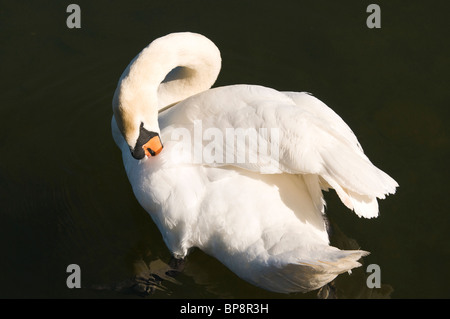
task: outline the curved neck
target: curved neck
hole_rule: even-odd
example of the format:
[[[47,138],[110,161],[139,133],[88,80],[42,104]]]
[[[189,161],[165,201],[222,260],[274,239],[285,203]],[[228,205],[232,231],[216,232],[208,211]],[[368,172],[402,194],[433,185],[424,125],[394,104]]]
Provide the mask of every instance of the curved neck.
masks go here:
[[[148,95],[156,95],[158,109],[179,101],[210,88],[214,83],[218,76],[221,66],[220,52],[213,42],[199,34],[182,32],[180,33],[173,33],[155,40],[140,53],[129,65],[121,76],[120,87],[125,80],[133,84],[131,89],[128,85],[121,88],[121,90],[127,89],[137,91],[143,90]]]
[[[219,50],[210,40],[199,34],[184,32],[180,33],[173,33],[155,40],[133,59],[121,76],[114,96],[113,105],[114,114],[119,128],[130,146],[137,137],[140,124],[144,122],[144,127],[149,130],[158,131],[157,122],[157,116],[158,110],[198,93],[209,89],[214,83],[220,71],[221,59]]]

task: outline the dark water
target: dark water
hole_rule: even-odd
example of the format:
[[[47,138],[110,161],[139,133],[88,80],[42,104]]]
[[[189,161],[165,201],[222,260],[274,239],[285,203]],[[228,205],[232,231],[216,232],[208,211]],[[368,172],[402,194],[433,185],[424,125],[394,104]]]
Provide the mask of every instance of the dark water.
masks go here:
[[[110,131],[111,101],[118,78],[131,59],[153,39],[174,31],[192,31],[202,33],[214,41],[222,51],[223,69],[215,86],[241,83],[260,84],[278,89],[312,92],[340,114],[354,131],[372,161],[396,179],[401,186],[397,194],[380,203],[381,216],[374,220],[360,219],[345,209],[333,192],[327,194],[328,214],[334,227],[332,242],[340,248],[360,247],[371,252],[351,275],[340,275],[335,282],[338,298],[450,298],[449,278],[450,263],[448,182],[449,128],[449,66],[448,15],[450,7],[446,1],[377,1],[381,8],[381,29],[367,29],[366,1],[116,1],[73,1],[81,6],[81,29],[67,29],[66,24],[68,1],[4,1],[0,2],[0,63],[1,67],[0,134],[0,298],[142,298],[135,294],[115,291],[124,281],[149,269],[158,274],[171,257],[150,217],[134,198]],[[197,250],[190,255],[183,271],[174,281],[164,280],[148,298],[315,298],[317,293],[283,295],[267,292],[243,282],[214,259]],[[66,268],[70,263],[81,266],[82,289],[68,289]],[[380,265],[382,289],[369,289],[366,285],[368,264]]]

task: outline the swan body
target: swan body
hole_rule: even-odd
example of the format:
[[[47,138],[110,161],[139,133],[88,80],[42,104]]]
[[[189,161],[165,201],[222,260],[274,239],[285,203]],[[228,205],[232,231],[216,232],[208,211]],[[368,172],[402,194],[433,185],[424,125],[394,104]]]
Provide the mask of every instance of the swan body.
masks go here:
[[[373,165],[364,153],[355,135],[342,119],[322,102],[308,93],[282,92],[256,85],[234,85],[210,89],[220,72],[220,52],[212,42],[202,35],[191,33],[174,33],[154,41],[134,59],[122,74],[114,96],[112,127],[114,140],[121,150],[125,169],[137,200],[150,215],[158,227],[167,246],[176,258],[184,258],[192,247],[197,247],[218,259],[237,275],[255,285],[276,292],[304,292],[320,288],[340,274],[360,265],[358,260],[369,253],[361,250],[342,250],[329,245],[322,190],[334,189],[343,203],[361,217],[370,218],[378,216],[378,199],[396,191],[397,183],[385,173]],[[142,146],[139,138],[146,132],[156,134],[164,146],[157,156],[136,155]],[[240,143],[229,133],[241,129],[251,132]],[[237,158],[243,149],[245,157]],[[266,148],[253,147],[262,143]]]

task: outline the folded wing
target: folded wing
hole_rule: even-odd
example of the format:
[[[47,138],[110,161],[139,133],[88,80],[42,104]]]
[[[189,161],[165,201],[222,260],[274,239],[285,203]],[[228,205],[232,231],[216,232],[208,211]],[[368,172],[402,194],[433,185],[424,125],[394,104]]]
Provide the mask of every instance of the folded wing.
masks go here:
[[[281,92],[261,86],[234,85],[209,90],[189,98],[187,103],[181,102],[176,107],[177,111],[171,115],[170,109],[166,115],[172,126],[177,126],[177,122],[183,127],[191,131],[191,136],[195,136],[196,125],[200,124],[203,133],[210,131],[222,132],[223,138],[214,150],[222,152],[222,161],[217,160],[201,163],[216,166],[230,165],[264,173],[306,174],[311,194],[317,194],[317,188],[323,189],[334,188],[343,203],[361,217],[371,218],[378,216],[378,207],[377,198],[383,199],[386,195],[394,193],[398,184],[391,177],[371,163],[363,151],[355,135],[344,121],[321,101],[307,93]],[[200,142],[203,149],[211,149],[212,138],[210,136]],[[194,138],[192,150],[198,147]],[[245,149],[245,160],[242,160],[242,149]],[[239,133],[230,139],[230,132]],[[316,198],[317,205],[321,205],[320,198]],[[239,143],[239,134],[245,134]]]

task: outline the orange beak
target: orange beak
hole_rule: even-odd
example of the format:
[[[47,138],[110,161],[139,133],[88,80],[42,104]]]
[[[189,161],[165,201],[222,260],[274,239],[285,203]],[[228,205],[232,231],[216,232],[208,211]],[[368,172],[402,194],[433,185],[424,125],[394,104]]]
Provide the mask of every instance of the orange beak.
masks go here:
[[[159,154],[163,148],[163,146],[159,137],[159,135],[155,135],[157,136],[152,137],[149,141],[142,146],[146,155],[149,157],[151,156],[155,156]]]

